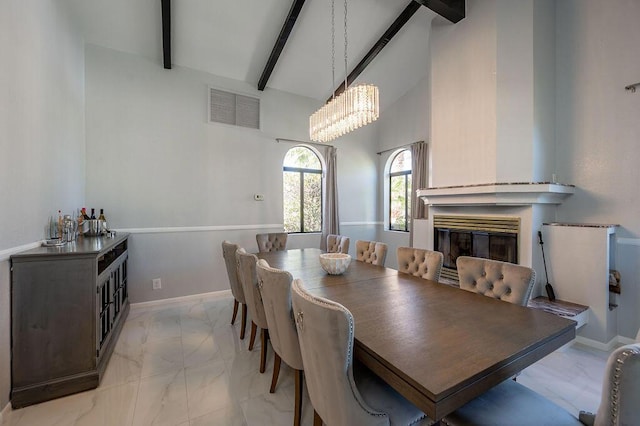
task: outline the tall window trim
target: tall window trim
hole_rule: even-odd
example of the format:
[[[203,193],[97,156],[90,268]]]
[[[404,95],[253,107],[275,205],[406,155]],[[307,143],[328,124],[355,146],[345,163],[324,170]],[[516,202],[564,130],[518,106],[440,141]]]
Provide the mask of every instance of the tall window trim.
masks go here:
[[[388,178],[389,192],[389,209],[388,213],[389,221],[389,230],[393,231],[410,232],[410,223],[411,219],[409,215],[409,208],[411,200],[410,198],[411,194],[410,194],[408,189],[411,181],[412,170],[406,170],[390,173],[389,174]],[[404,176],[405,202],[405,224],[404,229],[394,228],[391,219],[393,200],[392,182],[393,178],[399,176]]]
[[[290,172],[299,173],[300,193],[300,232],[289,232],[289,234],[317,233],[322,231],[305,231],[305,213],[304,204],[305,200],[304,195],[304,174],[316,174],[321,175],[321,180],[323,174],[322,170],[310,169],[304,168],[288,167],[283,167],[283,172]],[[321,185],[320,198],[322,200],[324,199],[323,188]],[[323,223],[323,216],[321,216],[321,230]]]

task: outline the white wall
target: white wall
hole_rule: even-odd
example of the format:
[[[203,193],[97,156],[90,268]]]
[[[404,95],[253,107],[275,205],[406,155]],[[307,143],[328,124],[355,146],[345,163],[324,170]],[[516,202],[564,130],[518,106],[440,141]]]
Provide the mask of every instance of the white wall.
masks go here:
[[[282,204],[282,162],[287,150],[295,145],[275,142],[275,137],[308,140],[308,116],[321,105],[316,101],[273,90],[259,92],[248,84],[178,67],[168,70],[145,58],[90,45],[86,48],[87,207],[104,208],[111,228],[136,230],[131,239],[130,293],[132,302],[145,301],[227,289],[228,285],[220,245],[223,239],[236,241],[250,250],[256,250],[255,233],[281,230],[283,221]],[[338,149],[338,175],[341,222],[375,221],[375,141],[370,130],[364,128],[334,142]],[[261,98],[261,131],[207,122],[207,85]],[[289,247],[320,246],[320,235],[290,237]],[[151,291],[152,278],[162,278],[162,290]],[[264,194],[265,201],[253,201],[253,194]],[[187,232],[191,226],[205,229],[197,232]],[[174,232],[166,232],[168,228],[179,228]]]
[[[640,269],[640,227],[638,187],[640,183],[640,168],[637,163],[640,156],[640,90],[634,94],[624,90],[625,85],[640,82],[640,57],[637,53],[640,45],[640,2],[618,0],[607,2],[592,0],[570,0],[557,3],[557,86],[556,129],[558,174],[561,179],[575,184],[578,190],[558,210],[558,220],[577,222],[613,223],[622,225],[617,229],[616,267],[622,274],[622,294],[618,297],[619,309],[619,334],[632,338],[640,327]]]
[[[48,217],[59,209],[70,214],[84,201],[84,78],[82,42],[70,26],[66,12],[55,0],[32,1],[9,0],[0,2],[0,50],[4,58],[0,71],[0,198],[2,205],[0,212],[0,411],[9,400],[10,383],[10,278],[8,257],[13,253],[44,238],[44,230]]]

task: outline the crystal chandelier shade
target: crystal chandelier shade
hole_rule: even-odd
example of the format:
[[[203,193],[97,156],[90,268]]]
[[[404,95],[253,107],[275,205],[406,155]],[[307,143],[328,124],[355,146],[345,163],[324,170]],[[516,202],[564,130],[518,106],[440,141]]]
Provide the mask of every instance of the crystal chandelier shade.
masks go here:
[[[360,84],[349,88],[326,104],[310,116],[310,140],[318,142],[329,142],[347,133],[374,121],[379,117],[379,96],[377,87],[370,84]]]
[[[374,121],[379,117],[379,92],[376,86],[369,84],[361,84],[351,87],[347,86],[347,0],[344,0],[344,48],[345,78],[344,82],[345,90],[339,95],[335,97],[310,116],[309,123],[310,140],[318,142],[329,142],[345,134]],[[331,5],[332,29],[332,75],[335,76],[335,34],[334,23],[335,19],[334,8],[334,0],[332,0]]]

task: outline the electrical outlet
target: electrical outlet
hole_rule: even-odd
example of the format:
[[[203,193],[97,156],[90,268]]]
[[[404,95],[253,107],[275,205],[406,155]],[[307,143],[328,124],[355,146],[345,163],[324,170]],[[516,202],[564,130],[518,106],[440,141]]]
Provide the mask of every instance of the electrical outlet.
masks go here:
[[[157,290],[162,288],[161,279],[159,278],[157,278],[152,280],[152,286],[153,290]]]
[[[264,195],[262,194],[254,194],[254,200],[257,201],[264,201]]]

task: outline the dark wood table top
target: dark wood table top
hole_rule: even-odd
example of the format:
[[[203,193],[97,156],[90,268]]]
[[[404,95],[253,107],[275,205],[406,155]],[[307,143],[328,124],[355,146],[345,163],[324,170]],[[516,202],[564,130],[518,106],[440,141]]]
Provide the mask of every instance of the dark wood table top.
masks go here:
[[[301,278],[310,293],[330,299],[342,304],[353,313],[355,324],[356,357],[433,419],[438,420],[487,390],[549,354],[575,337],[575,322],[546,312],[519,306],[402,273],[395,270],[352,260],[348,270],[343,275],[332,276],[323,271],[318,261],[319,249],[303,249],[257,254],[272,266],[291,272],[294,278]]]

